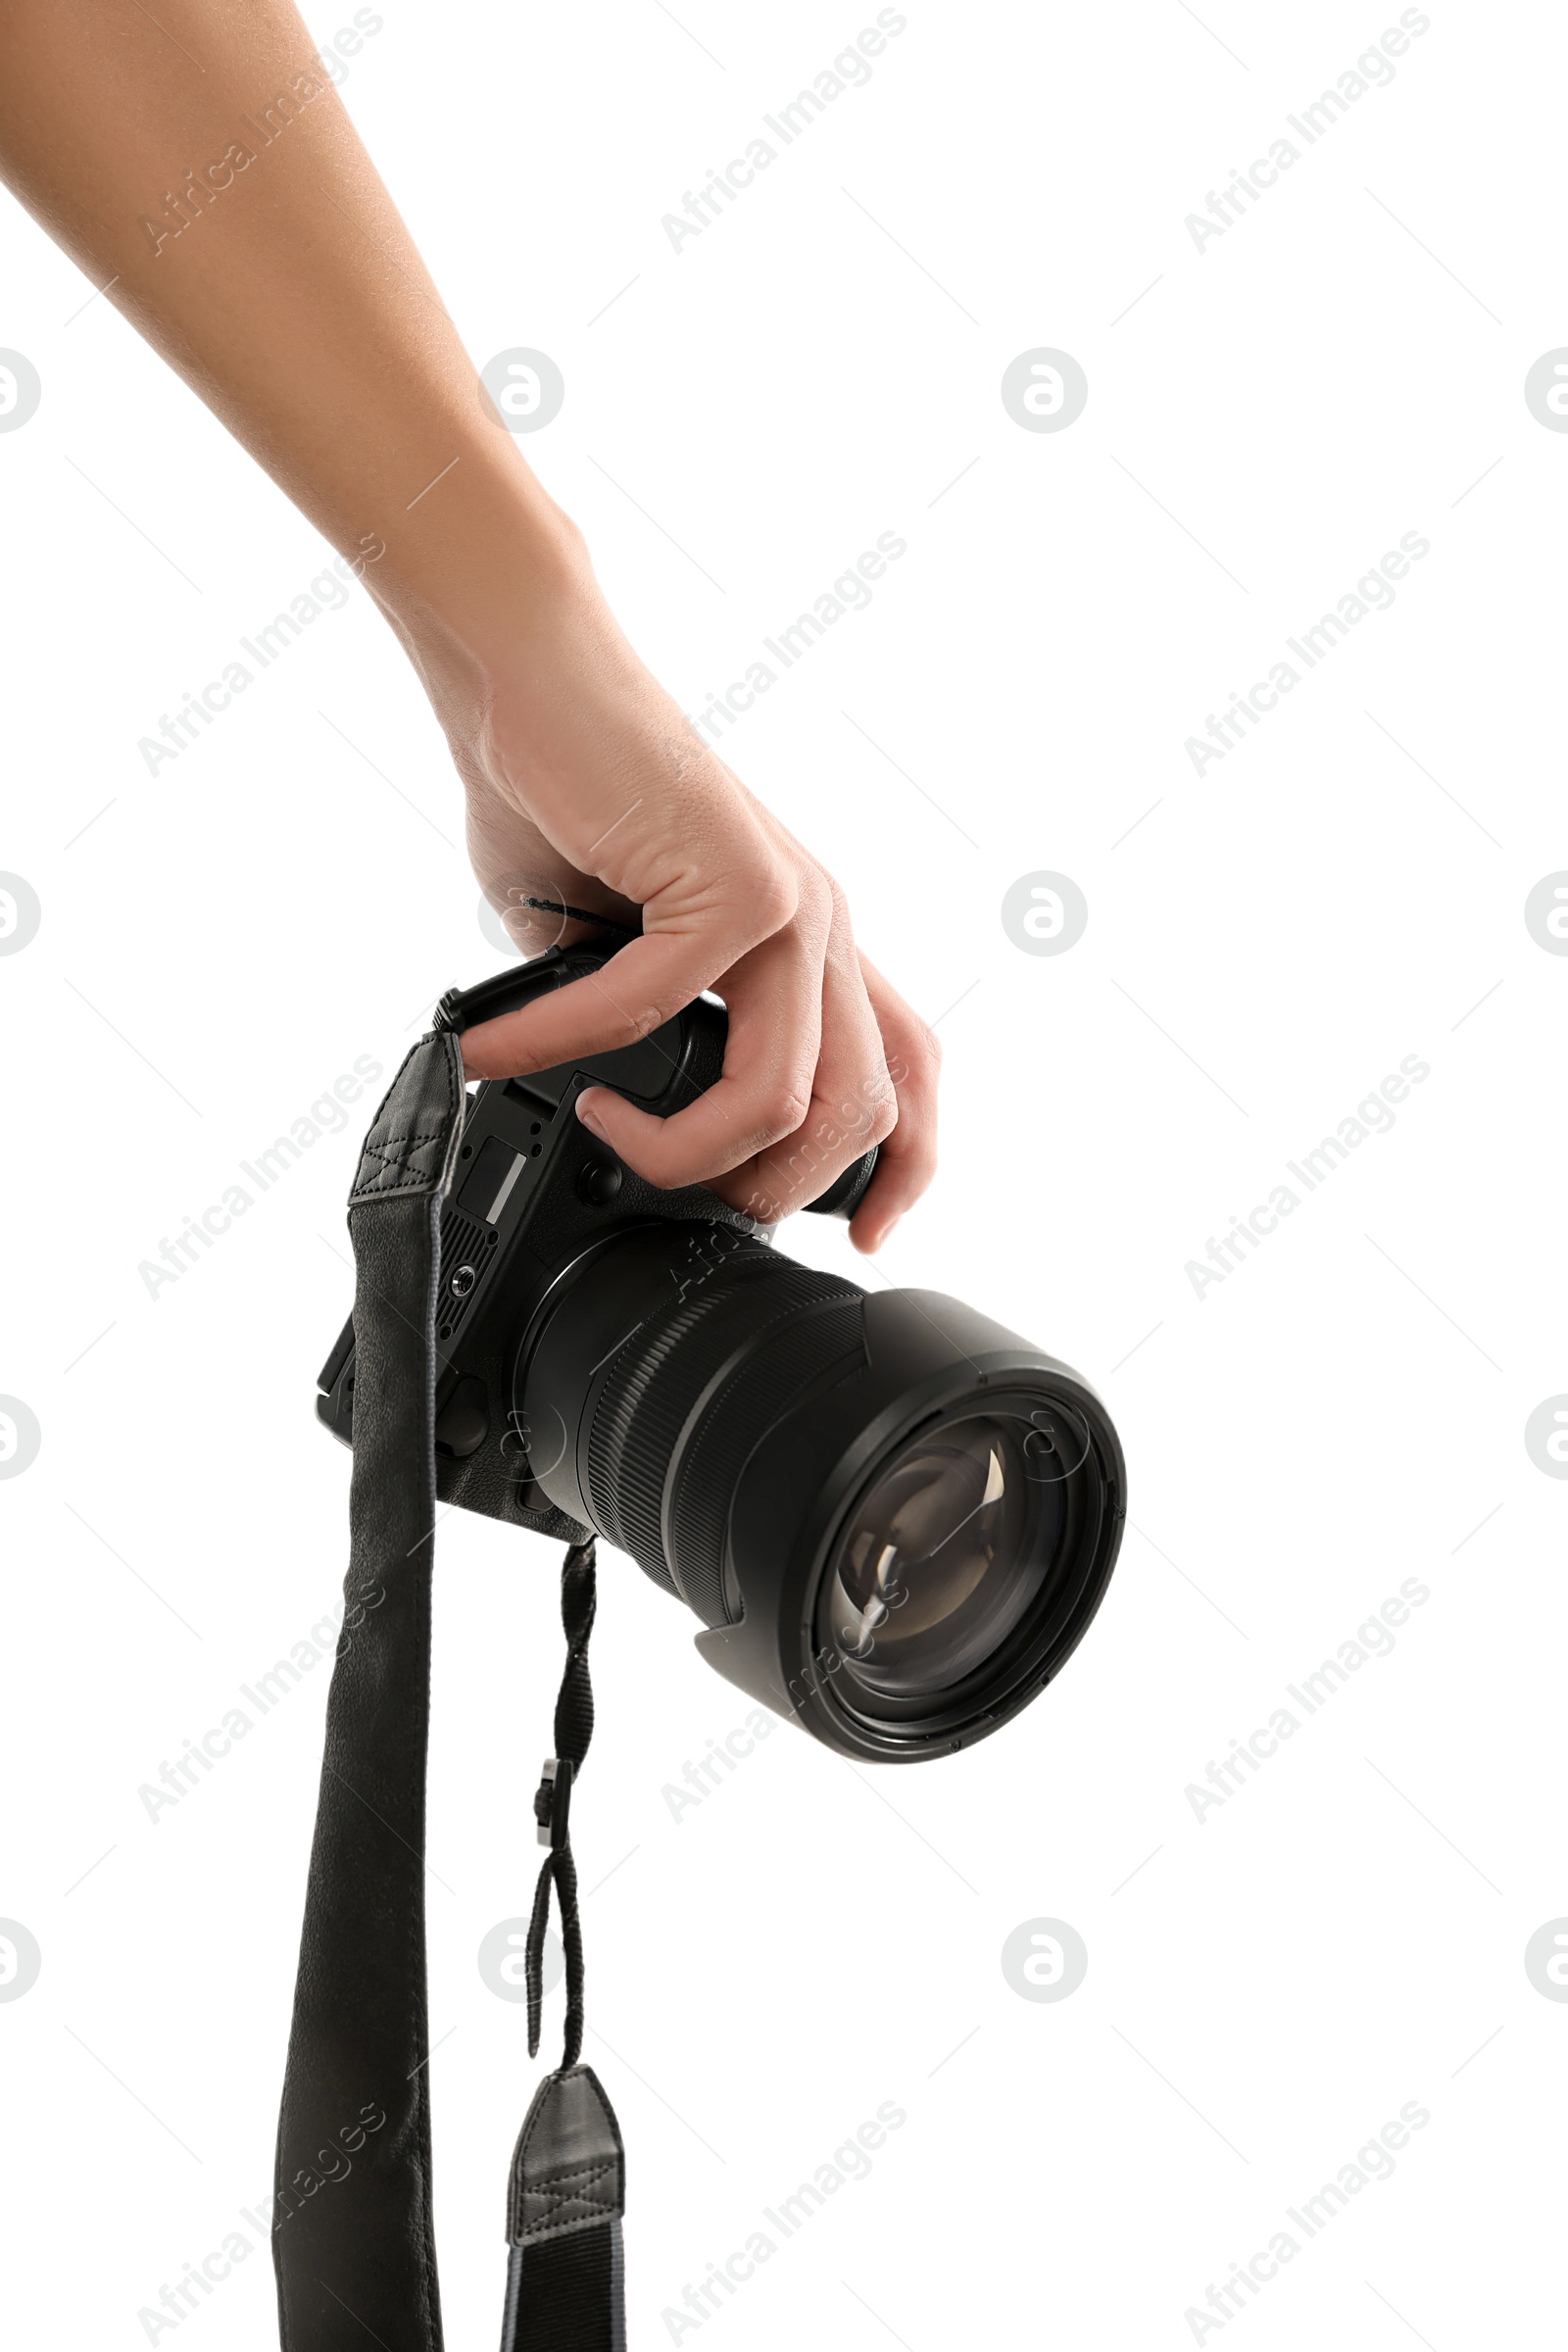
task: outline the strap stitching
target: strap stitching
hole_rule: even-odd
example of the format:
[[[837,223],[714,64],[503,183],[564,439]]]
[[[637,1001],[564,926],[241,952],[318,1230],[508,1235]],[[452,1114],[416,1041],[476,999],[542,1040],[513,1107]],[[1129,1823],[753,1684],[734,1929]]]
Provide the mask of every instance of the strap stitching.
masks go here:
[[[522,2221],[520,2237],[514,2242],[525,2246],[550,2236],[567,2233],[607,2221],[617,2222],[622,2218],[619,2203],[583,2196],[578,2202],[585,2210],[562,2219],[553,2219],[547,2222]]]
[[[620,2208],[612,2197],[577,2197],[584,2211],[551,2221],[525,2221],[517,2244],[525,2247],[534,2236],[557,2234],[589,2221],[620,2221]]]
[[[619,2156],[558,2173],[539,2182],[522,2181],[514,2221],[520,2233],[514,2242],[522,2245],[581,2228],[594,2219],[619,2220],[622,2213]],[[574,2189],[565,2185],[574,2180],[593,2181],[611,2175],[613,2183],[607,2194],[593,2195],[586,2186]],[[528,2219],[525,2202],[530,2196],[547,2199],[547,2218]],[[576,2208],[562,2218],[563,2208]]]
[[[443,1128],[423,1134],[387,1137],[381,1145],[368,1138],[362,1149],[367,1152],[381,1157],[390,1156],[390,1148],[421,1144],[441,1139],[447,1131]]]
[[[454,1085],[450,1059],[444,1068],[449,1100],[441,1127],[433,1133],[388,1137],[377,1143],[373,1129],[362,1148],[362,1154],[350,1200],[351,1208],[368,1200],[402,1192],[426,1189],[432,1171],[414,1171],[399,1181],[387,1181],[408,1164],[396,1159],[396,1152],[442,1140],[450,1135],[453,1117],[461,1107],[462,1084]],[[408,1069],[424,1046],[437,1042],[434,1034],[410,1049],[380,1108],[384,1112],[395,1097]],[[363,1175],[368,1161],[382,1163],[368,1176]]]
[[[444,1140],[446,1129],[431,1134],[389,1138],[381,1145],[368,1139],[362,1148],[362,1162],[372,1159],[381,1163],[379,1169],[363,1178],[356,1188],[360,1194],[377,1186],[388,1173],[409,1174],[410,1164],[405,1154],[408,1150]],[[416,1181],[425,1182],[429,1171],[416,1171]],[[385,1186],[386,1190],[406,1189],[401,1186]]]
[[[591,2165],[586,2165],[553,2174],[535,2181],[530,2181],[525,2178],[522,2184],[524,2194],[553,2194],[567,2182],[577,2179],[592,2180],[617,2169],[619,2158],[608,2158]]]

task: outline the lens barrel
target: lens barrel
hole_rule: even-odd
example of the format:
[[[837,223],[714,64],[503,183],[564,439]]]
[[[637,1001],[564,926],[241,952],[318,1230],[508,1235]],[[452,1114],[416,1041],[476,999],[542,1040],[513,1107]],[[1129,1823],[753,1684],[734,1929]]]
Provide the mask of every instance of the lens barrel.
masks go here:
[[[577,1261],[558,1282],[519,1348],[514,1399],[534,1478],[552,1500],[624,1550],[704,1622],[696,1646],[729,1680],[845,1755],[909,1761],[965,1745],[997,1729],[1047,1685],[1088,1627],[1113,1568],[1125,1512],[1122,1453],[1104,1407],[1079,1376],[974,1310],[932,1292],[876,1292],[798,1264],[764,1244],[724,1227],[662,1223],[622,1232]]]

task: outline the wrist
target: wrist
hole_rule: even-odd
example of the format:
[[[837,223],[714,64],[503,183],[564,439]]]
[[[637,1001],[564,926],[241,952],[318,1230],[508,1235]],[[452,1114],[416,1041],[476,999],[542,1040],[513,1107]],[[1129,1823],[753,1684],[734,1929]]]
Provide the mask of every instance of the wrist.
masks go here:
[[[382,552],[368,558],[362,578],[404,644],[443,717],[454,703],[485,703],[528,649],[574,629],[599,598],[580,532],[509,447],[496,451],[481,440],[463,449],[393,528],[368,540]]]

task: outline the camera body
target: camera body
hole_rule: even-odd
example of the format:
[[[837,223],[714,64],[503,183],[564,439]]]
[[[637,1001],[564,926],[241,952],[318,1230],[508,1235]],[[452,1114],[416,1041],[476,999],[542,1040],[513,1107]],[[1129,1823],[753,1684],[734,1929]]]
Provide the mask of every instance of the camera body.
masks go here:
[[[438,1499],[575,1543],[600,1534],[701,1620],[697,1649],[723,1676],[843,1755],[904,1763],[960,1748],[996,1730],[1046,1688],[1087,1630],[1110,1580],[1125,1517],[1125,1476],[1118,1437],[1100,1397],[1071,1368],[962,1302],[928,1291],[876,1289],[802,1265],[772,1247],[772,1231],[700,1186],[662,1192],[637,1176],[574,1115],[578,1094],[597,1083],[664,1117],[688,1105],[720,1076],[728,1028],[723,1006],[701,998],[633,1046],[479,1087],[468,1096],[454,1176],[440,1210],[435,1405]],[[593,945],[559,949],[441,1003],[436,1026],[460,1030],[604,972],[613,959]],[[352,1319],[318,1378],[320,1420],[352,1446],[355,1356]],[[872,1149],[808,1205],[848,1217],[872,1178]]]
[[[549,1298],[572,1267],[619,1234],[641,1227],[667,1228],[668,1296],[678,1303],[697,1291],[744,1242],[765,1247],[771,1231],[698,1185],[665,1192],[644,1181],[584,1127],[573,1107],[589,1085],[612,1086],[644,1110],[665,1117],[693,1102],[721,1073],[727,1032],[724,1008],[700,998],[635,1045],[520,1077],[481,1082],[468,1098],[457,1176],[440,1217],[441,1294],[437,1319],[436,1473],[440,1500],[524,1527],[581,1542],[588,1527],[560,1509],[534,1478],[517,1374]],[[447,993],[435,1026],[461,1029],[521,1007],[559,987],[601,971],[611,958],[595,947],[556,948],[470,990]],[[352,1446],[354,1354],[351,1317],[318,1377],[318,1416],[333,1435]],[[864,1191],[876,1158],[873,1149],[844,1174],[813,1209],[847,1217]]]

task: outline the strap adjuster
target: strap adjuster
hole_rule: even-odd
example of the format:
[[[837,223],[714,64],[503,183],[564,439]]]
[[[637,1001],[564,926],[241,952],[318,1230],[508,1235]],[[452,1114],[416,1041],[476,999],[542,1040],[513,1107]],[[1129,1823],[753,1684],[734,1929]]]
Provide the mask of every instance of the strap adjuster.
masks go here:
[[[533,1802],[538,1843],[558,1852],[567,1846],[569,1838],[569,1810],[574,1769],[570,1759],[552,1757],[544,1760],[541,1782]]]

